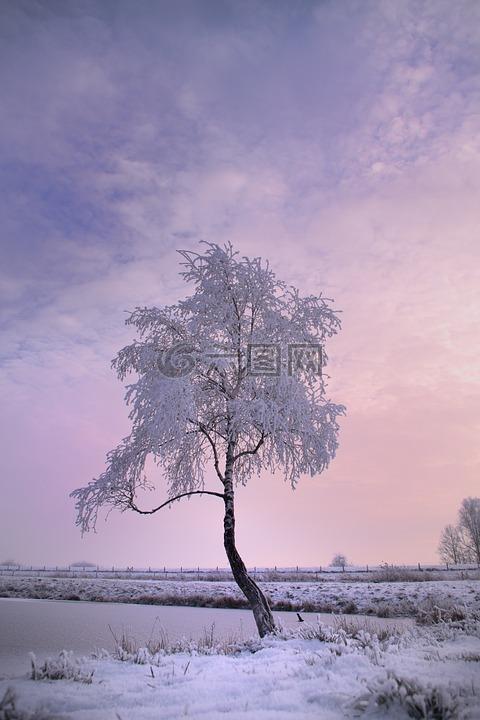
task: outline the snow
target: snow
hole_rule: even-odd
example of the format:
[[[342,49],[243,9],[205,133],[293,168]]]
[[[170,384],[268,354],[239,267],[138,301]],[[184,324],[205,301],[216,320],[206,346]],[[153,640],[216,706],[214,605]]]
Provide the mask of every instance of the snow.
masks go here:
[[[318,625],[314,633],[306,622],[293,631],[285,629],[283,637],[227,645],[226,641],[207,648],[174,639],[174,647],[161,648],[159,652],[127,648],[115,657],[104,652],[84,660],[79,677],[88,677],[93,670],[92,684],[69,680],[32,680],[26,675],[0,679],[0,699],[9,687],[17,694],[17,710],[25,711],[24,720],[40,706],[49,714],[79,720],[162,719],[185,717],[203,719],[229,718],[246,720],[319,718],[327,720],[355,716],[363,709],[365,716],[376,715],[380,699],[388,706],[388,718],[407,718],[406,703],[442,703],[447,710],[440,717],[465,720],[480,718],[480,622],[444,622],[431,627],[400,624],[379,629],[370,618],[364,626],[355,631]],[[387,607],[391,616],[414,611],[433,598],[443,606],[455,603],[472,616],[480,610],[480,582],[468,580],[460,581],[373,583],[324,582],[320,583],[262,583],[263,587],[274,601],[330,603],[340,609],[340,598],[354,602],[361,612]],[[84,598],[136,602],[147,596],[160,603],[164,597],[181,600],[237,597],[237,587],[231,582],[99,580],[84,578],[50,578],[0,577],[1,595],[64,597],[71,593]],[[25,655],[25,673],[30,667]]]
[[[194,651],[171,654],[144,655],[145,664],[118,661],[110,656],[85,659],[83,665],[87,674],[94,670],[91,684],[66,680],[32,680],[27,677],[0,680],[0,698],[9,686],[17,694],[17,709],[30,713],[40,706],[48,713],[74,720],[128,720],[164,720],[183,717],[213,720],[224,719],[226,712],[231,720],[298,720],[310,718],[334,720],[358,714],[360,706],[366,707],[366,717],[376,713],[375,701],[380,691],[384,696],[400,685],[404,688],[388,711],[388,718],[406,718],[406,701],[425,703],[435,694],[453,713],[441,716],[469,720],[480,717],[479,673],[480,643],[478,625],[473,624],[468,633],[451,625],[422,629],[394,637],[379,638],[366,631],[353,637],[341,628],[336,630],[317,628],[318,640],[301,637],[269,638],[238,647],[235,654],[204,654]],[[415,685],[415,694],[410,697],[405,689],[409,683]]]
[[[422,605],[430,599],[440,602],[457,604],[474,611],[480,611],[480,581],[476,580],[371,583],[367,582],[259,582],[261,587],[277,609],[288,609],[288,602],[295,608],[317,612],[352,612],[385,616],[413,616]],[[33,597],[55,599],[74,599],[155,604],[201,604],[220,607],[228,605],[229,599],[243,601],[243,597],[235,582],[154,580],[111,580],[88,578],[45,578],[0,576],[0,597]]]

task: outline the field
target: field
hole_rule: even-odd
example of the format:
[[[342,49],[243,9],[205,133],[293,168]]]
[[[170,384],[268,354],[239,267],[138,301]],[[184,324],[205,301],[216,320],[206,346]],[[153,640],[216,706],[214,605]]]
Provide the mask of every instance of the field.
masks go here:
[[[374,581],[355,582],[345,579],[312,582],[264,581],[259,583],[268,596],[274,609],[317,612],[356,613],[382,617],[415,616],[424,605],[432,601],[463,606],[477,613],[480,609],[480,580],[421,580]],[[87,600],[101,602],[130,602],[142,604],[184,605],[214,607],[246,607],[245,601],[235,582],[229,581],[103,579],[92,577],[42,577],[23,575],[10,576],[5,574],[0,576],[0,597],[17,597],[50,599]]]

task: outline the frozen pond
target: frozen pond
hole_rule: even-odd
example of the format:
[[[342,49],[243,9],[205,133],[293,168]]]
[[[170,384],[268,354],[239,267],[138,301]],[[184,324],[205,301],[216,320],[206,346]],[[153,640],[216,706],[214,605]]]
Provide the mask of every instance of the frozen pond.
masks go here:
[[[252,614],[249,610],[206,608],[71,601],[16,599],[0,598],[0,676],[15,675],[26,673],[29,667],[28,652],[33,650],[40,661],[47,655],[55,655],[62,649],[72,650],[80,654],[88,654],[96,648],[114,649],[114,640],[109,627],[118,637],[124,629],[141,643],[162,627],[170,639],[184,637],[198,639],[214,625],[215,636],[219,638],[247,638],[257,633]],[[405,626],[413,624],[411,619],[383,619],[368,617],[368,623],[380,627],[387,625]],[[274,612],[275,617],[286,627],[298,624],[297,614],[293,612]],[[334,624],[336,616],[325,614],[302,613],[303,620],[315,623],[318,617],[323,623]],[[365,616],[347,615],[348,620],[364,623]]]

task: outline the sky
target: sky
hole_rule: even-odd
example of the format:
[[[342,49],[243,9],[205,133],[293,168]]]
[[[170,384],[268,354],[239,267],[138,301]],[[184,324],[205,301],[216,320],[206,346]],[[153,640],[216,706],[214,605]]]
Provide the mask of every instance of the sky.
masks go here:
[[[354,564],[434,562],[442,526],[454,521],[462,498],[480,495],[480,298],[480,4],[474,1],[234,0],[127,1],[3,0],[0,4],[0,124],[1,300],[0,559],[37,564],[66,564],[81,560],[126,566],[224,566],[221,504],[214,497],[193,498],[151,517],[115,512],[92,533],[81,539],[70,492],[103,472],[106,454],[130,431],[123,389],[110,367],[111,358],[133,337],[123,321],[135,306],[169,304],[185,296],[176,249],[198,249],[200,241],[231,242],[241,254],[266,257],[279,277],[306,293],[324,293],[342,313],[342,332],[329,342],[329,398],[347,406],[336,459],[322,476],[303,478],[294,493],[281,477],[257,476],[237,492],[237,546],[249,566],[325,565],[340,551]],[[162,497],[162,477],[155,477]]]

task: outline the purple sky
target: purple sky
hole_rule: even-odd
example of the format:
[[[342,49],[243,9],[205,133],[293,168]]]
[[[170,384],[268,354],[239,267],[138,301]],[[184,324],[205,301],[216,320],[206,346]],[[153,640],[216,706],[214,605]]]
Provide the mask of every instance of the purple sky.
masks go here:
[[[479,288],[480,284],[480,6],[478,2],[229,1],[164,2],[3,0],[0,13],[2,255],[0,261],[2,350],[0,370],[2,403],[1,452],[0,560],[60,564],[82,559],[126,565],[224,565],[220,504],[214,498],[197,498],[150,518],[112,513],[96,534],[80,539],[68,493],[103,471],[105,454],[129,431],[122,387],[109,368],[110,359],[130,337],[124,327],[125,311],[138,305],[171,303],[185,294],[178,275],[176,248],[196,248],[199,240],[230,241],[243,253],[267,256],[280,277],[307,292],[324,291],[343,311],[343,332],[330,343],[331,397],[347,405],[337,458],[324,476],[303,479],[294,494],[279,477],[256,478],[238,492],[238,545],[248,564],[326,564],[338,550],[356,563],[435,561],[439,531],[454,520],[462,497],[480,494]]]

